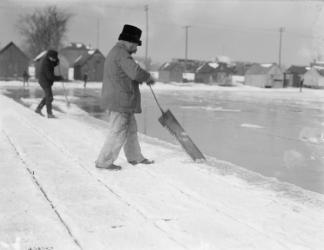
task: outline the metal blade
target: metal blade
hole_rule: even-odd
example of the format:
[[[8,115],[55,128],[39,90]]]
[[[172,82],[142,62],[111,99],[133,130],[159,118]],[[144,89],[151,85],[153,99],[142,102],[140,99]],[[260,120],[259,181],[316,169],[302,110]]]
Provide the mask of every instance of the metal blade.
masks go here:
[[[200,160],[205,159],[204,155],[203,155],[195,144],[176,119],[170,110],[166,110],[168,111],[162,113],[162,115],[159,119],[160,124],[165,127],[169,130],[172,135],[174,135],[184,149],[189,155],[193,160]]]

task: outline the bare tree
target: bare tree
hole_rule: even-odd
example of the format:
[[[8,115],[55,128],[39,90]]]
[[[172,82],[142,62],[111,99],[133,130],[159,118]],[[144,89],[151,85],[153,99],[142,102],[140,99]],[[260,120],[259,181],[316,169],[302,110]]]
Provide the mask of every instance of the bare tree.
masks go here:
[[[20,34],[24,37],[24,41],[26,46],[27,52],[33,57],[37,55],[41,52],[50,48],[54,49],[58,49],[61,47],[63,39],[67,30],[67,26],[72,14],[66,12],[58,9],[56,6],[50,6],[43,9],[37,9],[31,14],[21,15],[16,25],[18,29]]]

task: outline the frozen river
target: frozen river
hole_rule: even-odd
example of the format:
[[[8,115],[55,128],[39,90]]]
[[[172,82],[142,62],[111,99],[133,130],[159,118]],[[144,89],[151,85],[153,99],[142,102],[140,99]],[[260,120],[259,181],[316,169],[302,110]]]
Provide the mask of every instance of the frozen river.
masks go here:
[[[305,100],[305,93],[298,93],[298,89],[287,91],[236,91],[221,90],[213,91],[199,90],[189,91],[161,89],[157,89],[156,93],[159,101],[164,109],[170,109],[184,128],[204,154],[224,160],[269,177],[275,177],[280,180],[291,183],[309,190],[324,194],[324,100],[307,95]],[[143,111],[137,118],[139,131],[150,136],[159,138],[174,143],[178,143],[157,120],[161,114],[148,88],[144,88],[142,92],[142,105]],[[69,94],[79,98],[72,98],[74,102],[97,118],[102,118],[102,113],[98,105],[99,89],[92,88],[85,91],[81,89],[70,90]],[[11,89],[8,95],[19,99],[23,93],[19,90]],[[55,94],[60,94],[58,90]]]
[[[235,164],[270,177],[275,177],[280,180],[295,184],[306,189],[324,193],[324,118],[323,105],[318,99],[307,103],[298,101],[261,96],[268,93],[253,93],[230,91],[204,92],[197,91],[188,93],[184,93],[180,91],[158,93],[158,98],[163,106],[170,108],[185,129],[204,153]],[[143,113],[138,119],[140,130],[149,135],[170,141],[175,140],[155,121],[160,114],[149,92],[143,92]]]

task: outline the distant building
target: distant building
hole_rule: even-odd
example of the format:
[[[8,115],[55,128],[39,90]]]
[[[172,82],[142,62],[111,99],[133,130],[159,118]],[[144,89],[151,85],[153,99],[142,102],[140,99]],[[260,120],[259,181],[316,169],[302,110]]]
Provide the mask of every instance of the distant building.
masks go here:
[[[6,80],[22,78],[23,72],[26,71],[28,72],[29,62],[30,59],[24,54],[20,48],[16,46],[13,42],[8,43],[3,49],[0,50],[0,78]]]
[[[172,61],[162,64],[160,68],[159,69],[159,80],[163,82],[182,82],[193,81],[195,77],[194,76],[195,73],[197,69],[202,63],[202,62],[197,60],[173,59]]]
[[[304,74],[304,81],[303,85],[306,87],[317,88],[324,88],[324,68],[317,68],[313,66]]]
[[[59,54],[65,57],[69,63],[69,66],[73,68],[74,66],[75,60],[90,49],[91,48],[87,46],[82,43],[76,43],[72,42],[67,46],[59,50]]]
[[[253,64],[254,63],[246,62],[236,62],[232,63],[234,64],[234,72],[233,74],[237,76],[244,76],[246,72]]]
[[[84,78],[85,73],[87,76],[88,81],[102,81],[103,79],[103,73],[105,58],[101,52],[97,49],[93,50],[89,50],[85,52],[75,60],[74,67],[74,79],[77,80],[83,80]]]
[[[259,87],[264,88],[282,88],[283,86],[283,73],[282,71],[277,64],[273,63],[274,64],[254,64],[246,71],[245,76],[245,84],[247,85]]]
[[[226,63],[207,62],[203,64],[198,68],[197,68],[195,76],[195,82],[199,82],[211,84],[226,85],[230,85],[231,83],[231,77],[233,73],[233,67],[231,67]]]
[[[215,69],[219,66],[219,64],[214,62],[207,62],[198,67],[195,74],[195,82],[212,84],[212,83],[216,82],[216,73]]]
[[[285,72],[285,78],[284,76],[286,83],[283,85],[290,87],[300,87],[301,81],[303,79],[304,75],[307,71],[307,67],[305,66],[301,66],[291,65]]]
[[[182,82],[183,80],[183,76],[182,76],[185,71],[185,69],[184,65],[174,61],[170,61],[172,62],[167,62],[161,65],[161,66],[159,69],[159,81],[166,83],[171,82]]]
[[[65,62],[66,60],[68,63],[68,71],[67,75],[68,75],[67,79],[72,80],[74,80],[74,66],[75,60],[85,53],[91,48],[82,43],[72,42],[67,46],[58,51],[60,56],[65,58]]]

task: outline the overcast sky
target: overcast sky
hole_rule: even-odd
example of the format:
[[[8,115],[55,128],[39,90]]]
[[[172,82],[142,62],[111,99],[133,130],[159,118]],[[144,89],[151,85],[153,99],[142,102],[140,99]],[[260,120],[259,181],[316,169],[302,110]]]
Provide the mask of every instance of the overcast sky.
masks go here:
[[[300,65],[307,64],[320,54],[324,55],[324,1],[296,0],[292,1],[276,0],[170,0],[52,0],[0,0],[0,47],[5,46],[9,41],[14,41],[18,46],[22,46],[22,39],[16,30],[15,24],[21,14],[30,13],[36,8],[40,8],[49,5],[54,5],[69,12],[74,14],[69,25],[65,42],[82,42],[99,48],[105,55],[116,42],[123,25],[127,23],[140,27],[143,31],[142,38],[143,46],[138,49],[137,55],[144,56],[145,52],[145,27],[146,23],[144,5],[149,4],[149,41],[148,45],[149,55],[153,60],[162,62],[174,58],[185,58],[185,31],[184,26],[190,25],[189,32],[188,58],[209,60],[218,55],[228,56],[234,61],[249,61],[269,63],[278,62],[279,52],[279,28],[284,27],[282,43],[282,62],[288,66],[292,64]]]

